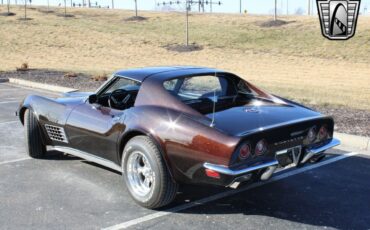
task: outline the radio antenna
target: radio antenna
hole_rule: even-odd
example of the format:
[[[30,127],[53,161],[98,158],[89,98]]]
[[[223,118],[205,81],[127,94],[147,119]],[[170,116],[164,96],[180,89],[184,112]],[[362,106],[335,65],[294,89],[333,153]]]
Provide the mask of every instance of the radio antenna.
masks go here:
[[[216,103],[218,99],[216,97],[216,88],[214,88],[213,93],[214,93],[212,101],[213,101],[213,106],[212,117],[212,121],[210,125],[210,127],[214,127],[215,125],[215,117]],[[215,72],[215,76],[217,79],[217,72]]]

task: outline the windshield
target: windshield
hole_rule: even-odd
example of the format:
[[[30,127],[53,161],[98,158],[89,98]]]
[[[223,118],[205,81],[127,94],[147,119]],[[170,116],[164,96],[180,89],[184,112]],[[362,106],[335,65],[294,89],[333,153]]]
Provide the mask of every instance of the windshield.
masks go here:
[[[129,79],[121,77],[117,77],[102,93],[101,95],[104,95],[109,94],[118,89],[123,89],[129,91],[138,91],[139,87],[140,87],[140,83],[136,81]]]

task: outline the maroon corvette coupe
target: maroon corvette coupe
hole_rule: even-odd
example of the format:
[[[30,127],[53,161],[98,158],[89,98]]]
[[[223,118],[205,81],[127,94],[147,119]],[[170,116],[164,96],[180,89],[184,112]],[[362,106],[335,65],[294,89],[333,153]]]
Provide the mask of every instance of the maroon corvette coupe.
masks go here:
[[[156,208],[169,204],[175,197],[179,183],[199,183],[236,188],[242,182],[269,179],[277,168],[289,167],[318,162],[325,156],[324,151],[339,144],[339,140],[333,139],[333,119],[289,100],[264,92],[241,78],[231,73],[211,68],[174,66],[144,68],[118,71],[94,93],[67,93],[64,98],[49,98],[32,95],[27,97],[21,104],[17,113],[25,127],[27,149],[30,157],[41,158],[46,154],[46,147],[83,158],[121,172],[130,194],[137,203],[148,208]]]

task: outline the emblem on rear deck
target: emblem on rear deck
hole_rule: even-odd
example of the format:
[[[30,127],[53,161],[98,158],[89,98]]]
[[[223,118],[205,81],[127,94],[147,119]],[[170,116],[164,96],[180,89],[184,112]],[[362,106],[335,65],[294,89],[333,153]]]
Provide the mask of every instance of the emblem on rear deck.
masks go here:
[[[251,108],[247,108],[246,107],[245,112],[252,113],[258,113],[261,111],[257,108],[253,107]]]
[[[360,0],[317,0],[317,6],[321,25],[322,35],[327,38],[331,40],[345,40],[350,38],[354,36],[356,28],[357,20],[359,12],[360,4]]]

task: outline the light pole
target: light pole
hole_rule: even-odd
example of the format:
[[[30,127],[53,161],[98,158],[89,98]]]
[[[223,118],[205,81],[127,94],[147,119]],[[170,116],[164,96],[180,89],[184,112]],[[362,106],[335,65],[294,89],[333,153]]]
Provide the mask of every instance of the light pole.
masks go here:
[[[25,10],[24,14],[24,18],[26,21],[27,17],[27,9],[26,11],[27,7],[26,8],[27,4],[27,0],[25,0],[24,9]]]
[[[288,0],[286,0],[286,12],[288,16],[289,14],[289,9],[288,4]]]
[[[239,11],[241,15],[242,12],[242,0],[240,0],[239,3]]]
[[[135,16],[138,17],[137,6],[137,0],[135,0]]]
[[[274,14],[274,21],[278,20],[277,19],[277,0],[275,0]]]
[[[66,11],[66,0],[64,0],[64,17],[66,17],[67,16]]]

